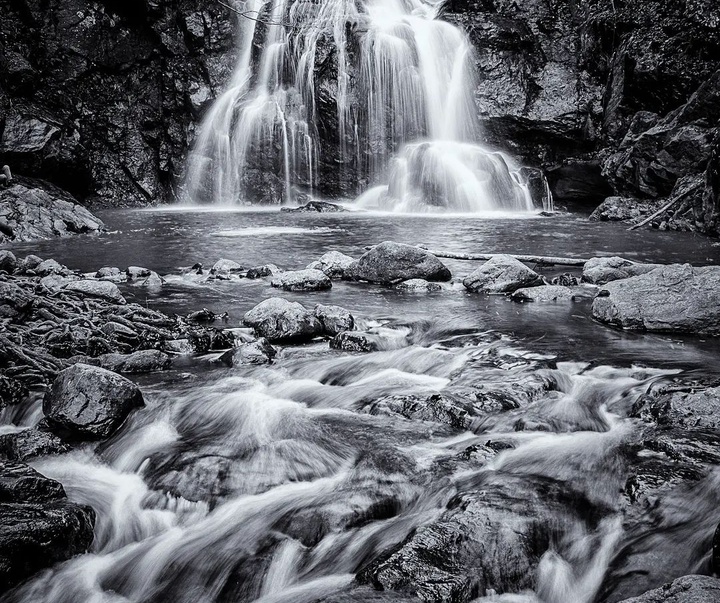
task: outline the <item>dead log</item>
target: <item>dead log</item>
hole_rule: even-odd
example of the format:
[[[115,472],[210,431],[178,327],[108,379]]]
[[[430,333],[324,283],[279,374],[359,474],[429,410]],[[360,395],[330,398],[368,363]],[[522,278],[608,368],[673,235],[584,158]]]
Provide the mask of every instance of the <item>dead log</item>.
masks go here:
[[[498,255],[508,255],[522,262],[538,264],[550,266],[555,265],[573,266],[582,267],[589,259],[548,256],[509,254],[471,254],[447,252],[437,251],[428,249],[422,246],[418,246],[439,258],[478,261],[486,261]]]

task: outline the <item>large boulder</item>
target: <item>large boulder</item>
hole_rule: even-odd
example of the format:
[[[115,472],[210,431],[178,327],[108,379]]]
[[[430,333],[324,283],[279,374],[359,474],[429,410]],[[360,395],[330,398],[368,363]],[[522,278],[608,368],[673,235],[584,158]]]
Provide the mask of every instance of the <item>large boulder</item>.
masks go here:
[[[517,259],[509,255],[497,255],[487,261],[464,279],[463,284],[469,291],[497,294],[511,293],[521,288],[537,286],[543,284],[543,278]]]
[[[116,304],[125,305],[126,301],[117,286],[112,282],[108,281],[86,280],[78,280],[70,282],[64,286],[64,290],[76,293],[86,297],[95,297]]]
[[[619,257],[614,256],[612,257],[603,257],[593,258],[584,264],[583,269],[582,280],[588,283],[599,285],[603,285],[609,282],[623,279],[648,273],[662,266],[658,264],[648,264],[638,263]]]
[[[452,275],[449,269],[435,256],[423,249],[409,245],[386,241],[366,252],[361,258],[346,269],[346,278],[353,280],[361,280],[381,284],[392,284],[412,279],[424,279],[430,281],[449,281]]]
[[[264,337],[271,342],[290,341],[306,341],[323,334],[323,324],[318,320],[314,313],[297,302],[291,302],[282,298],[273,297],[265,300],[245,314],[243,320],[244,324],[253,328],[258,336]]]
[[[592,213],[589,218],[590,221],[621,221],[642,220],[659,209],[661,205],[655,201],[639,200],[629,197],[612,196],[606,198]]]
[[[43,400],[43,412],[54,431],[81,440],[107,438],[117,431],[132,410],[144,405],[142,393],[136,385],[124,377],[102,368],[79,363],[59,373]]]
[[[351,313],[346,309],[342,307],[334,305],[324,305],[320,304],[315,307],[315,315],[321,323],[325,334],[331,336],[335,336],[342,332],[352,330],[355,325],[355,320]]]
[[[720,580],[709,576],[689,575],[678,578],[672,582],[638,596],[626,599],[621,603],[720,603]]]
[[[306,267],[309,269],[316,269],[321,271],[331,278],[342,278],[345,274],[346,270],[353,264],[354,259],[348,255],[335,251],[330,251],[321,256],[319,260],[313,262]]]
[[[592,308],[593,317],[603,322],[624,328],[650,331],[720,335],[720,267],[707,267],[695,268],[689,265],[670,265],[653,270],[646,274],[606,284],[594,300]]]
[[[0,241],[28,241],[68,236],[81,233],[100,232],[104,227],[102,222],[68,195],[53,189],[46,188],[38,184],[15,184],[9,188],[0,190]]]
[[[252,365],[263,365],[272,363],[278,351],[272,346],[266,338],[261,337],[257,340],[240,345],[238,348],[228,351],[221,357],[221,361],[231,366]]]
[[[0,460],[0,595],[37,571],[87,551],[92,543],[95,514],[91,508],[69,503],[61,484],[54,480],[47,478],[28,466],[21,463]]]
[[[275,288],[280,288],[287,291],[318,291],[332,289],[332,284],[331,279],[322,271],[314,269],[306,269],[304,270],[283,272],[273,277],[271,281],[271,286]]]

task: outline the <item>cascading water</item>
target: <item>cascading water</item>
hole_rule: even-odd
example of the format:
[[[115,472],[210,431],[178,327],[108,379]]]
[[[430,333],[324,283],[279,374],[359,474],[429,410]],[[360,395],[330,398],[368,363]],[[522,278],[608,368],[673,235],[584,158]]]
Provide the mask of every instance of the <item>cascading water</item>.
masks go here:
[[[191,201],[225,203],[275,203],[293,200],[299,192],[349,198],[369,188],[358,204],[400,211],[414,211],[439,208],[468,212],[495,210],[528,211],[534,207],[527,179],[510,157],[475,144],[481,138],[473,98],[476,77],[470,42],[460,29],[438,18],[443,1],[428,0],[328,0],[318,3],[301,0],[246,0],[238,10],[253,18],[241,20],[239,60],[229,88],[214,104],[204,121],[190,162],[188,185]]]

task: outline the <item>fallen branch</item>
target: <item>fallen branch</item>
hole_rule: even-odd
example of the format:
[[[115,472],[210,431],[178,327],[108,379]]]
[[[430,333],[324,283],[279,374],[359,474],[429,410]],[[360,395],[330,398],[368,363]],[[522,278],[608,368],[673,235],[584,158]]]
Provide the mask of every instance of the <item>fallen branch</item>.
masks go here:
[[[522,262],[540,264],[549,266],[554,265],[576,266],[581,267],[589,260],[578,258],[570,258],[547,256],[528,255],[506,254],[472,254],[445,252],[429,250],[424,247],[420,246],[439,258],[463,260],[485,261],[499,255],[508,255]]]
[[[683,196],[679,196],[674,199],[664,206],[659,210],[644,220],[637,224],[632,226],[626,230],[630,231],[635,230],[649,223],[656,218],[663,214],[674,205],[684,198]]]
[[[294,29],[295,27],[292,23],[286,22],[277,22],[265,19],[260,17],[258,11],[241,11],[219,0],[217,0],[218,4],[246,19],[260,23],[269,26],[280,26]]]

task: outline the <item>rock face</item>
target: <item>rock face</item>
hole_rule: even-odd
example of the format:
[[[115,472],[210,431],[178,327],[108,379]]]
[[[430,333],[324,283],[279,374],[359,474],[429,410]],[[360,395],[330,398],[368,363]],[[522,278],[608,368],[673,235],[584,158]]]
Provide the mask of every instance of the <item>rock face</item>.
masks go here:
[[[53,0],[45,4],[30,1],[4,5],[1,29],[4,50],[0,70],[0,109],[5,118],[0,136],[0,152],[16,173],[44,177],[84,200],[107,205],[138,205],[171,198],[175,175],[183,172],[186,152],[200,114],[225,85],[234,65],[236,21],[232,12],[219,5],[196,0],[145,2],[101,2],[90,6],[86,2]]]
[[[293,341],[306,341],[323,334],[323,326],[313,312],[296,302],[291,302],[281,298],[274,297],[263,301],[244,315],[243,322],[254,329],[257,335],[265,338],[270,342]]]
[[[144,405],[143,397],[138,387],[127,379],[113,372],[97,367],[81,364],[76,364],[60,373],[46,394],[43,403],[43,412],[54,430],[79,439],[100,439],[109,437],[120,427],[132,410]]]
[[[498,294],[511,293],[521,288],[540,285],[544,282],[541,276],[510,255],[496,255],[474,271],[463,280],[463,285],[469,290],[473,292],[491,293]]]
[[[61,484],[45,477],[26,465],[9,461],[0,461],[0,594],[41,569],[87,551],[92,543],[95,514],[91,508],[68,503]]]
[[[86,209],[79,205],[75,199],[54,187],[48,187],[39,183],[17,184],[7,189],[0,189],[0,242],[13,241],[17,242],[68,236],[81,233],[100,232],[104,228],[103,223]]]
[[[346,271],[346,276],[354,280],[361,280],[381,284],[392,284],[411,279],[424,279],[430,281],[448,281],[452,278],[449,269],[438,259],[433,255],[422,249],[408,245],[386,241],[368,251],[356,262],[351,265]]]
[[[609,283],[599,292],[593,303],[592,310],[593,316],[600,321],[625,328],[650,331],[720,335],[720,267],[693,268],[689,265],[672,265],[656,269],[646,274]]]
[[[680,578],[655,590],[649,591],[639,596],[624,600],[622,603],[720,603],[720,580],[708,576],[688,575]]]
[[[304,269],[306,270],[284,272],[277,275],[271,281],[271,287],[280,288],[287,291],[318,291],[332,289],[332,283],[329,277],[323,271],[312,269]]]

